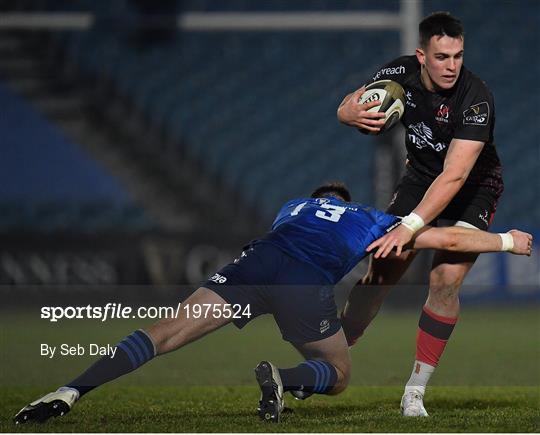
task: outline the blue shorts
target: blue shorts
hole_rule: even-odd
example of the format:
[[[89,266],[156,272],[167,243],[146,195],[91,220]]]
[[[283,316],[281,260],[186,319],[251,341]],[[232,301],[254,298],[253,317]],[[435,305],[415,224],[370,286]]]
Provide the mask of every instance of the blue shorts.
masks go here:
[[[211,289],[223,298],[227,303],[244,308],[248,305],[252,317],[243,316],[233,321],[238,328],[245,326],[249,321],[262,314],[269,313],[273,315],[284,340],[295,343],[303,343],[321,340],[333,335],[342,327],[337,315],[337,308],[334,300],[333,285],[314,267],[290,256],[273,244],[262,242],[256,242],[244,250],[239,258],[219,270],[212,278],[201,285]]]

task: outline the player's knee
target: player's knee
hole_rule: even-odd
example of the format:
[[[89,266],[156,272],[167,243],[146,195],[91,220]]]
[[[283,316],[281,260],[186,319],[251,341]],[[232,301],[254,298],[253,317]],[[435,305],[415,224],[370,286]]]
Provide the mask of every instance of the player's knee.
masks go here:
[[[464,277],[463,273],[459,270],[448,267],[440,266],[433,270],[430,276],[430,293],[431,293],[446,297],[456,297],[459,289],[463,281]]]
[[[442,308],[459,304],[459,290],[463,279],[458,276],[443,276],[435,281],[431,281],[428,298],[429,302],[432,306]]]

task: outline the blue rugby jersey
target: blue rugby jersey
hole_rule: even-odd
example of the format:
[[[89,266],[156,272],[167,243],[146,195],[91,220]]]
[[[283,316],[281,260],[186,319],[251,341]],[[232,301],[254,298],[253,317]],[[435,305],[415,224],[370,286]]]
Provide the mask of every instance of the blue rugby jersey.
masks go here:
[[[281,209],[273,223],[271,232],[257,242],[268,242],[274,244],[293,257],[306,262],[312,265],[323,273],[331,283],[335,284],[363,258],[367,255],[366,248],[374,241],[386,233],[388,229],[400,219],[373,208],[354,203],[348,203],[332,197],[330,198],[302,198],[289,201]]]

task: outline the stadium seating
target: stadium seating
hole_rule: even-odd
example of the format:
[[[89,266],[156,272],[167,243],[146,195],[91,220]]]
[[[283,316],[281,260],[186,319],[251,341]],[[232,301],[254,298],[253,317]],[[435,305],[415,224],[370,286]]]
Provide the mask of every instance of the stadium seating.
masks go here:
[[[334,111],[342,96],[359,85],[380,65],[399,54],[399,35],[395,32],[196,32],[177,33],[171,40],[147,47],[134,45],[130,27],[137,13],[132,2],[120,1],[112,5],[105,2],[64,2],[66,8],[94,11],[102,20],[89,32],[59,32],[53,40],[85,75],[108,85],[150,123],[149,127],[161,133],[168,145],[182,149],[182,154],[200,165],[204,174],[217,179],[226,187],[238,191],[248,204],[263,207],[269,218],[284,199],[304,193],[320,182],[329,179],[342,179],[350,184],[356,200],[374,202],[371,171],[374,148],[372,139],[337,124]],[[480,1],[455,0],[450,9],[462,18],[466,28],[466,65],[482,77],[494,93],[497,104],[496,143],[505,168],[506,190],[495,220],[496,226],[519,225],[535,228],[540,220],[540,205],[537,172],[540,165],[536,138],[539,133],[534,111],[527,109],[536,106],[540,66],[538,62],[524,64],[514,47],[539,48],[534,16],[538,16],[540,3],[529,1],[519,3]],[[398,10],[400,2],[340,1],[284,1],[252,2],[245,0],[218,2],[207,0],[176,1],[176,11],[305,10]],[[450,8],[445,0],[425,2],[425,13]],[[40,1],[41,8],[57,8],[58,2]],[[114,29],[107,25],[106,17],[117,20]],[[499,28],[513,28],[510,37]],[[530,180],[530,188],[523,189],[524,180]],[[19,2],[29,8],[33,1]],[[161,152],[161,146],[156,144],[155,153]],[[497,47],[497,56],[493,56],[493,47]],[[488,9],[490,20],[484,19]],[[523,93],[522,89],[537,90]]]
[[[84,73],[110,83],[119,95],[130,100],[135,111],[145,117],[153,127],[161,130],[169,143],[184,147],[185,155],[199,163],[207,175],[220,179],[227,187],[240,190],[242,197],[255,207],[264,196],[264,209],[271,215],[286,198],[305,193],[321,182],[331,179],[342,179],[351,184],[356,198],[365,202],[372,201],[370,171],[373,149],[370,139],[354,131],[340,127],[334,114],[341,97],[371,75],[374,67],[364,67],[358,73],[358,58],[376,40],[383,43],[384,53],[395,52],[398,37],[389,33],[359,34],[357,42],[351,41],[351,33],[264,33],[206,33],[180,34],[170,44],[139,52],[124,40],[113,40],[103,32],[93,31],[85,34],[70,35],[64,42],[71,58]],[[385,62],[387,54],[381,54],[373,65]]]
[[[100,233],[129,233],[154,230],[157,226],[133,200],[116,179],[111,176],[89,156],[69,141],[25,102],[4,86],[0,86],[0,105],[4,108],[0,120],[0,129],[3,133],[2,140],[2,157],[0,167],[4,182],[0,186],[0,234],[25,233],[35,233],[46,234],[62,232],[95,234]]]

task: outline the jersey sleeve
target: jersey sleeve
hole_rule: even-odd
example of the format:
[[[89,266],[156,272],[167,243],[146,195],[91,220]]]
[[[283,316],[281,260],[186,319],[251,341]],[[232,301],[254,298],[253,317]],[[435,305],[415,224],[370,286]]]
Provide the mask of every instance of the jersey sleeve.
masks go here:
[[[365,249],[373,242],[383,236],[389,231],[394,228],[396,224],[401,220],[397,217],[386,213],[380,210],[370,207],[365,207],[361,210],[369,215],[369,226],[366,233],[362,237],[362,251],[365,256]]]
[[[367,211],[371,215],[377,227],[379,227],[381,234],[381,236],[386,232],[387,232],[394,228],[396,223],[399,223],[401,219],[395,216],[375,208],[369,207],[363,210]]]
[[[371,78],[364,82],[364,85],[367,85],[379,80],[392,80],[403,85],[406,76],[410,71],[413,65],[408,56],[403,56],[398,58],[383,66],[374,73]]]
[[[393,215],[384,212],[377,209],[377,225],[381,227],[381,228],[385,233],[391,231],[401,220],[401,219]]]
[[[457,113],[456,126],[453,138],[460,139],[488,142],[492,134],[494,121],[494,101],[491,93],[483,82],[478,79],[470,88],[466,94],[460,107]]]

